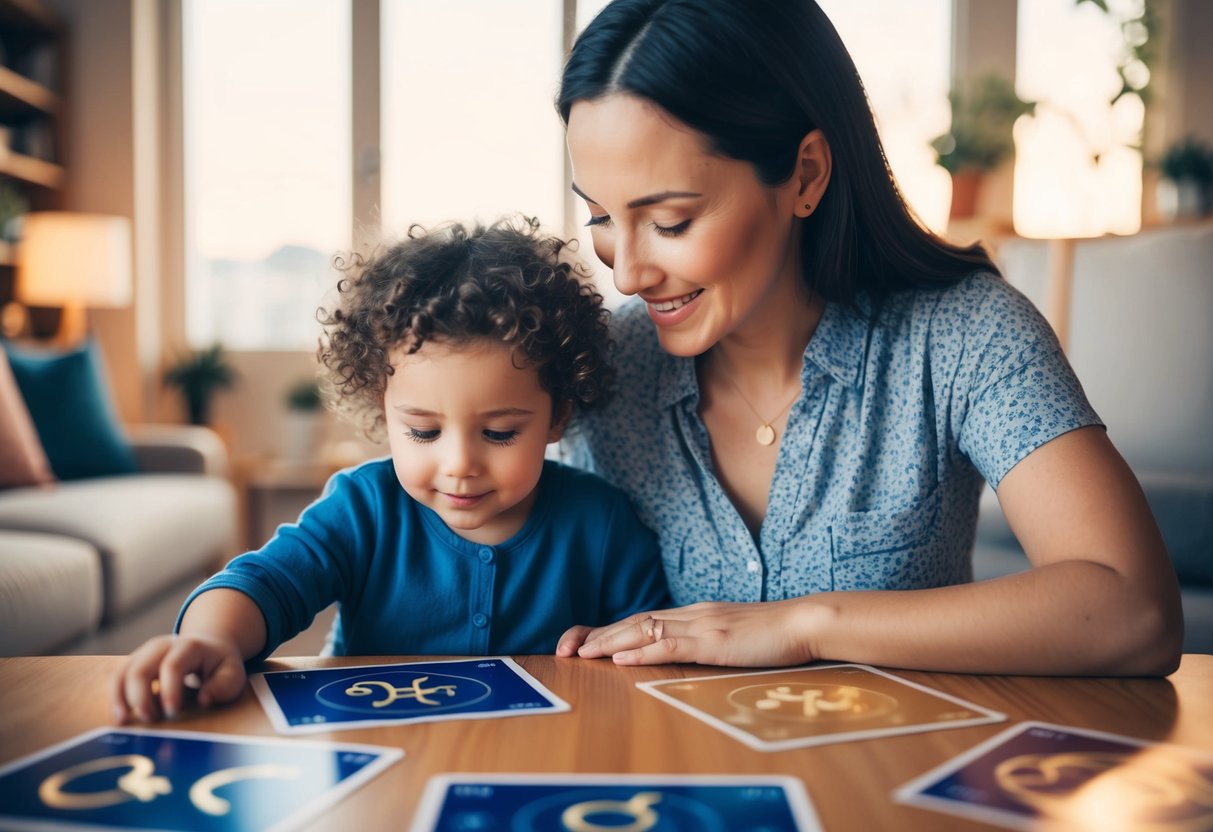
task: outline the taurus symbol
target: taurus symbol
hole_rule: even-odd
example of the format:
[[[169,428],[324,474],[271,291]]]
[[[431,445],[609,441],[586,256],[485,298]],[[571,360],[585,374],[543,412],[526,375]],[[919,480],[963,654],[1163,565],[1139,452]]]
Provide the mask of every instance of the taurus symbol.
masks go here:
[[[415,679],[410,686],[398,688],[384,681],[361,681],[354,684],[344,692],[354,698],[373,694],[372,687],[381,689],[387,698],[370,703],[376,708],[381,708],[391,704],[399,698],[414,699],[420,704],[429,705],[440,705],[440,702],[426,698],[428,694],[444,693],[449,697],[454,697],[457,687],[451,684],[434,686],[429,688],[421,687],[429,676],[423,676]]]
[[[660,802],[663,796],[658,792],[642,792],[635,795],[627,801],[604,800],[588,801],[574,804],[565,809],[561,816],[561,821],[566,830],[573,832],[644,832],[653,828],[659,822],[659,816],[652,806]],[[594,814],[612,814],[629,816],[634,820],[626,825],[603,826],[586,819]]]

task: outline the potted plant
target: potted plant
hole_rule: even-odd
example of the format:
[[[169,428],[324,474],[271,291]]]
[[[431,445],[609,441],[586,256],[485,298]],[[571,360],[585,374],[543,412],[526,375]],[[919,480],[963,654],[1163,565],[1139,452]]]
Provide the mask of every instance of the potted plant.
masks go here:
[[[308,463],[314,461],[322,433],[324,401],[320,384],[317,379],[310,377],[298,380],[289,386],[285,394],[286,413],[283,426],[283,458],[296,463]]]
[[[164,380],[167,386],[179,389],[183,397],[189,422],[195,425],[205,425],[209,423],[211,401],[215,393],[231,387],[236,383],[238,375],[229,362],[221,344],[216,344],[210,347],[187,352],[165,371]]]
[[[952,123],[949,131],[933,139],[930,144],[937,154],[937,163],[951,174],[953,182],[951,218],[971,217],[975,212],[976,202],[983,177],[1012,155],[1014,150],[1012,127],[1020,116],[1034,114],[1035,103],[1020,100],[1009,80],[994,74],[979,77],[966,86],[954,87],[948,97],[952,112]]]
[[[1163,219],[1170,221],[1202,216],[1208,211],[1213,200],[1213,147],[1193,137],[1189,136],[1168,148],[1157,164],[1162,176],[1156,193],[1159,212]]]

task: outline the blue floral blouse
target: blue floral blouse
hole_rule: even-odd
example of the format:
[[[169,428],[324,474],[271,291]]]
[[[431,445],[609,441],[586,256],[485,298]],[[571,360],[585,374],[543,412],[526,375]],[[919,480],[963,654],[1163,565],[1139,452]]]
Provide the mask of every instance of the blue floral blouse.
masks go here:
[[[903,292],[890,296],[873,316],[829,303],[804,354],[801,395],[791,408],[777,458],[766,515],[757,538],[752,536],[714,474],[707,431],[697,412],[699,396],[694,360],[665,354],[641,303],[632,301],[617,312],[611,325],[620,377],[618,394],[605,409],[585,415],[562,449],[573,463],[597,472],[630,495],[642,520],[658,533],[666,572],[675,602],[773,600],[832,590],[924,588],[968,582],[982,478],[996,487],[1006,473],[1035,448],[1068,431],[1099,422],[1048,324],[1027,298],[996,275],[977,272],[951,288]]]

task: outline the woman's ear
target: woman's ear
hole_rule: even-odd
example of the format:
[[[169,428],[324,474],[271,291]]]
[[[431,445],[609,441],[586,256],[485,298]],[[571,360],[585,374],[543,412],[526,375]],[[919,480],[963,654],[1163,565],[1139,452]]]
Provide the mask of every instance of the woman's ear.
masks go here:
[[[573,406],[571,401],[566,400],[562,403],[554,407],[552,421],[548,434],[547,440],[548,444],[557,442],[561,439],[571,417]]]
[[[797,166],[797,173],[792,180],[798,184],[797,199],[793,211],[796,216],[803,218],[809,217],[819,205],[829,183],[832,169],[832,154],[828,143],[820,129],[813,129],[803,138],[799,148]]]

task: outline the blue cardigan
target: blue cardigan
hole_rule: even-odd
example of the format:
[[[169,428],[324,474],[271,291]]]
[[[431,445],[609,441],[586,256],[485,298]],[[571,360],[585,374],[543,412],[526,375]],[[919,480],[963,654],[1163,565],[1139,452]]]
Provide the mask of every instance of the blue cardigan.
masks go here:
[[[592,474],[546,460],[530,518],[511,539],[492,547],[458,537],[433,511],[415,502],[398,484],[390,458],[374,460],[334,475],[321,497],[304,511],[296,524],[284,524],[262,549],[239,556],[190,594],[177,619],[178,629],[187,606],[202,592],[221,587],[242,591],[258,605],[265,619],[268,640],[257,661],[309,625],[316,614],[334,602],[340,603],[331,650],[338,655],[450,654],[459,655],[551,653],[564,630],[575,624],[602,625],[642,610],[662,608],[670,603],[656,539],[638,520],[624,494]]]

